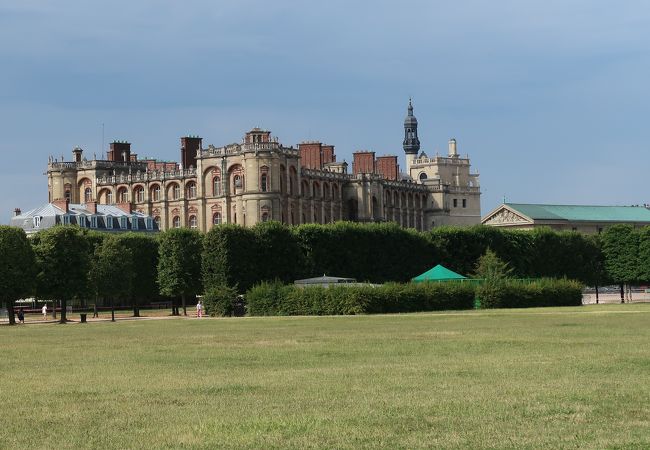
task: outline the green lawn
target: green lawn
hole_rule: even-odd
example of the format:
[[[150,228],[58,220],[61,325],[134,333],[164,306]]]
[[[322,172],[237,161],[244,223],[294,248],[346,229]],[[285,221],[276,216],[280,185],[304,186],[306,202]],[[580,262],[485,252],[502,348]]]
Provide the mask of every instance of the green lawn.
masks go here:
[[[579,307],[376,316],[143,320],[81,324],[35,324],[1,328],[2,424],[0,428],[0,448],[405,448],[650,448],[650,304],[583,306]]]

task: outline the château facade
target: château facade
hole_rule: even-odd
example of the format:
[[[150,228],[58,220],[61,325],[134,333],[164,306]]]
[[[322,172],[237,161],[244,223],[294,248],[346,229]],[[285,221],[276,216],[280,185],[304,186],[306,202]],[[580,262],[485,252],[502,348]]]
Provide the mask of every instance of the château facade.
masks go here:
[[[50,159],[47,170],[49,201],[63,200],[87,205],[114,204],[127,212],[136,211],[153,217],[160,230],[178,227],[188,227],[206,231],[215,225],[226,223],[252,226],[259,222],[274,220],[290,225],[310,223],[329,223],[342,220],[361,222],[395,222],[402,226],[424,231],[440,225],[471,225],[481,222],[479,175],[470,173],[470,160],[457,155],[455,139],[449,140],[449,155],[429,157],[423,152],[418,154],[420,148],[413,108],[409,100],[408,114],[404,123],[404,150],[406,154],[406,174],[400,172],[397,156],[376,156],[371,150],[354,152],[351,172],[347,163],[336,161],[334,146],[316,142],[302,142],[296,148],[284,146],[268,131],[256,128],[246,133],[242,141],[220,147],[204,146],[200,137],[193,136],[181,137],[180,162],[164,162],[153,159],[140,159],[132,152],[130,143],[117,141],[110,144],[106,159],[86,160],[80,147],[73,149],[73,160],[69,162]]]

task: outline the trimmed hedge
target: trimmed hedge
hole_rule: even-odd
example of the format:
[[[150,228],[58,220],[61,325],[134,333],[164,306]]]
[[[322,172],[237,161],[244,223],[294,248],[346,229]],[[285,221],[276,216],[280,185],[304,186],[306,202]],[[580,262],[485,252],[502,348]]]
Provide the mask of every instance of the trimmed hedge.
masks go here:
[[[251,315],[343,315],[373,313],[392,313],[460,309],[472,309],[474,304],[475,286],[470,283],[437,283],[403,284],[391,283],[380,286],[334,286],[327,288],[318,286],[302,288],[277,282],[270,283],[264,282],[248,291],[246,295],[248,310]]]
[[[546,278],[528,282],[516,280],[497,280],[483,283],[477,287],[476,294],[479,305],[482,309],[495,308],[516,308],[558,306],[580,306],[582,302],[582,284],[576,281],[563,279],[550,279]]]

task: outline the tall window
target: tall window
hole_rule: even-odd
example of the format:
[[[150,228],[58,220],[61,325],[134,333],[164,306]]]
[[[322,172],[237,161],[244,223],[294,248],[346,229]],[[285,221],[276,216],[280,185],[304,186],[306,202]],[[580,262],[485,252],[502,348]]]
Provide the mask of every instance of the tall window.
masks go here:
[[[86,187],[84,191],[84,202],[87,203],[92,201],[92,190],[90,187]]]
[[[113,193],[112,191],[108,191],[107,194],[106,199],[107,197],[107,204],[113,204],[114,202],[113,197]]]
[[[172,188],[172,199],[174,200],[178,200],[180,197],[180,187],[178,184],[174,184]]]
[[[213,179],[213,196],[217,196],[221,195],[221,180],[219,176],[215,176]]]
[[[139,187],[135,189],[135,196],[136,202],[143,202],[144,200],[144,188],[140,187]]]
[[[265,212],[263,213],[261,218],[262,222],[267,222],[269,219],[269,214]]]
[[[71,192],[70,190],[66,190],[65,193],[65,199],[69,202],[71,202]]]
[[[113,217],[109,215],[108,214],[105,218],[106,229],[112,229],[113,227]]]
[[[261,192],[267,192],[268,188],[268,175],[265,173],[261,175],[260,188]]]
[[[458,201],[457,199],[453,199],[453,206],[455,209],[458,205]]]
[[[180,228],[181,224],[181,221],[179,216],[175,216],[173,219],[172,224],[173,224],[173,228]]]
[[[196,216],[195,215],[191,215],[189,219],[189,223],[190,227],[191,228],[195,229],[198,228],[198,221]]]
[[[466,208],[467,204],[467,200],[466,199],[462,199],[462,207],[465,208]]]
[[[191,182],[187,184],[187,194],[188,198],[195,198],[197,194],[197,190],[196,185],[194,182]]]
[[[243,183],[242,178],[240,175],[235,175],[233,179],[235,188],[239,188],[243,187]]]
[[[160,194],[161,190],[160,189],[160,185],[155,185],[151,190],[151,195],[152,201],[160,201]]]
[[[122,229],[127,229],[128,227],[128,218],[125,216],[121,216],[119,220],[121,230]]]
[[[214,225],[218,225],[222,223],[222,217],[220,212],[216,212],[213,216],[213,223]]]
[[[128,193],[126,188],[120,188],[118,192],[118,202],[123,203],[125,203],[129,201],[128,198]]]

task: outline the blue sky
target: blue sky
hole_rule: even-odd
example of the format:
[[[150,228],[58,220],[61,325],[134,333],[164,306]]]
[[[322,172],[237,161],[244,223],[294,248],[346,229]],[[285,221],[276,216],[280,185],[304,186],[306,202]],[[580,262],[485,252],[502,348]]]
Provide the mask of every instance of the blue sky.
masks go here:
[[[447,139],[456,137],[461,155],[469,154],[474,170],[481,174],[483,215],[506,199],[513,202],[620,205],[650,203],[646,174],[650,165],[650,5],[643,1],[557,0],[390,1],[185,1],[0,1],[0,179],[0,222],[7,223],[15,206],[27,210],[47,201],[46,163],[49,155],[71,159],[71,148],[79,144],[89,156],[102,154],[102,122],[105,127],[105,143],[115,139],[129,140],[135,153],[178,160],[179,136],[195,133],[216,146],[240,140],[244,132],[256,125],[271,130],[286,146],[317,139],[336,146],[337,159],[350,161],[353,150],[370,149],[379,154],[398,154],[403,167],[403,121],[409,96],[413,97],[422,148],[428,153],[445,152]]]

